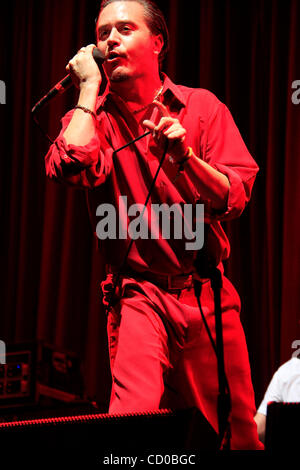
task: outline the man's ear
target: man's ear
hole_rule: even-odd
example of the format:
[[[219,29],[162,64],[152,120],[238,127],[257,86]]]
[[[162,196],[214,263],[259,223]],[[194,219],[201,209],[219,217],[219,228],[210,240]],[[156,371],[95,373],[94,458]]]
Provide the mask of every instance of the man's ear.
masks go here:
[[[154,53],[158,55],[158,57],[162,50],[164,45],[164,41],[162,35],[160,34],[153,37],[154,39]]]

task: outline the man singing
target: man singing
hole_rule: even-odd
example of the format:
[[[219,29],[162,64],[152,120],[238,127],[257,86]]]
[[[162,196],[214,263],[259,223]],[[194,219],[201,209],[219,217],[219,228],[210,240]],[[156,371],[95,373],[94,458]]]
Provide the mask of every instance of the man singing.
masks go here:
[[[208,259],[222,272],[221,299],[225,365],[231,400],[230,426],[231,432],[231,449],[261,449],[254,420],[255,407],[246,342],[239,317],[240,299],[233,286],[223,274],[222,261],[229,256],[229,242],[219,222],[240,216],[248,201],[258,168],[248,151],[226,106],[207,90],[175,85],[160,69],[168,47],[168,32],[162,13],[151,0],[103,0],[96,26],[97,46],[105,58],[103,68],[108,83],[104,95],[98,96],[103,76],[93,58],[94,45],[83,47],[66,67],[79,90],[78,104],[63,119],[61,132],[46,156],[46,172],[49,177],[88,189],[96,228],[96,209],[100,204],[109,203],[115,207],[121,221],[116,233],[124,235],[104,238],[99,244],[106,262],[107,278],[103,285],[103,299],[105,303],[113,299],[108,310],[108,331],[112,386],[109,413],[120,413],[155,410],[161,408],[197,407],[218,432],[217,398],[218,394],[217,359],[202,319],[193,287],[197,250],[187,249],[185,237],[163,237],[160,228],[154,236],[136,238],[128,253],[130,237],[123,234],[131,217],[118,202],[125,200],[128,208],[135,204],[144,205],[165,149],[167,154],[151,192],[148,204],[165,204],[169,207],[204,204],[206,233],[200,270]],[[210,331],[215,339],[215,303],[210,281],[203,275],[200,301]],[[147,131],[148,135],[117,152],[122,147]],[[117,275],[119,279],[118,289],[112,290],[111,284]],[[148,223],[152,214],[147,211]]]

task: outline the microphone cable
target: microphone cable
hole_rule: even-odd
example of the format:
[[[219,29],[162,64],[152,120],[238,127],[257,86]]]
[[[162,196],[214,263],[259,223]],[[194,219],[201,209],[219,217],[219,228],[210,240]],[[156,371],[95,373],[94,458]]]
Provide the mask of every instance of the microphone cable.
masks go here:
[[[113,280],[113,287],[111,292],[108,304],[105,310],[107,315],[112,307],[113,300],[117,287],[119,283],[123,268],[125,267],[131,249],[135,240],[131,238],[123,260],[121,265],[117,272],[116,276]],[[151,183],[143,208],[143,210],[140,217],[143,217],[145,211],[147,206],[156,182],[160,171],[165,160],[168,150],[168,140],[166,139],[162,156],[159,163],[156,173]],[[115,154],[139,140],[145,137],[151,133],[148,130],[146,133],[140,136],[126,144],[114,152]]]

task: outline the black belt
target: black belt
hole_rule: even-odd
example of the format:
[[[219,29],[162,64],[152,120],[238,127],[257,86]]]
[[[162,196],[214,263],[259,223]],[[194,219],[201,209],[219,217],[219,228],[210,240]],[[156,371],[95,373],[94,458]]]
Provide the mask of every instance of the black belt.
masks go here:
[[[127,267],[120,272],[121,277],[131,277],[137,280],[145,280],[150,282],[167,291],[179,291],[183,289],[190,288],[193,286],[193,275],[191,274],[170,275],[162,274],[158,274],[150,272],[140,272],[136,271],[129,267]],[[106,273],[117,274],[119,269],[113,267],[109,265],[106,265]]]

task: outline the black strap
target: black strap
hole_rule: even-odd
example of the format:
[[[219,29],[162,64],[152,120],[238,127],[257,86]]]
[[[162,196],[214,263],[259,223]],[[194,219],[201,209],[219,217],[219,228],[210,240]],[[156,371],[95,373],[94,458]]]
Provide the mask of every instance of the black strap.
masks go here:
[[[124,270],[127,263],[128,257],[134,242],[132,238],[131,239],[126,252],[122,263],[113,281],[113,286],[110,299],[108,304],[106,308],[106,313],[108,314],[112,306],[113,299],[121,276],[121,274]],[[153,179],[147,196],[145,202],[143,210],[141,214],[142,218],[147,206],[159,174],[166,157],[168,149],[168,141],[166,138],[163,154],[158,167],[155,175]],[[151,132],[147,132],[139,137],[133,140],[114,152],[115,153],[120,151],[144,137],[148,135]]]

